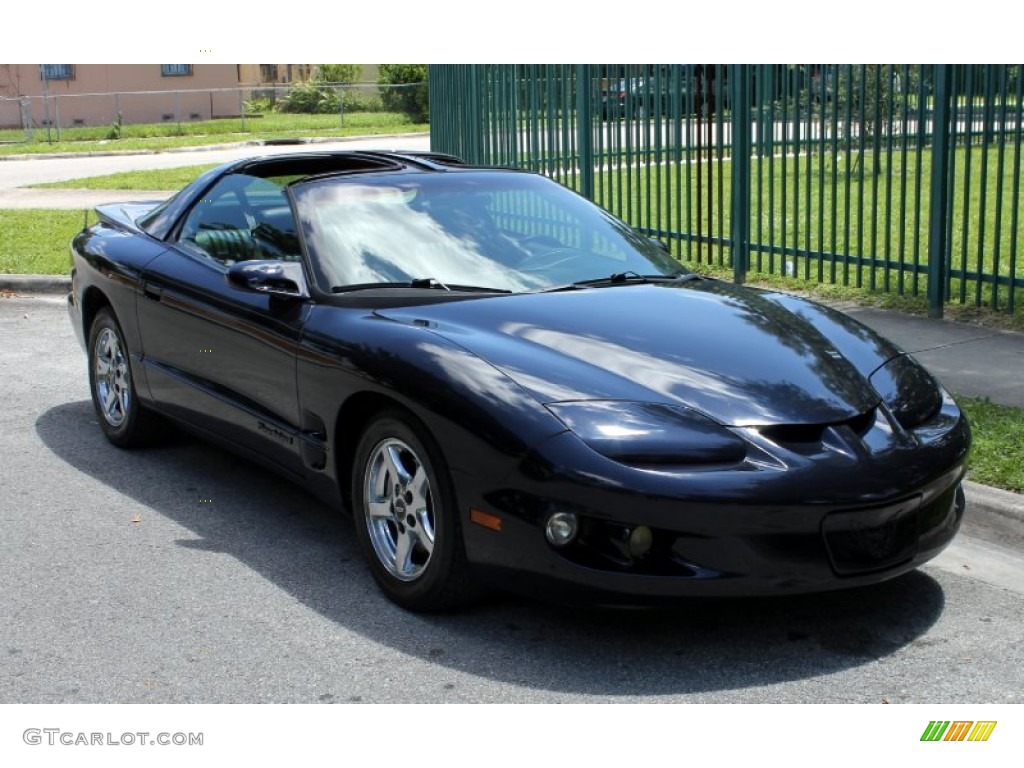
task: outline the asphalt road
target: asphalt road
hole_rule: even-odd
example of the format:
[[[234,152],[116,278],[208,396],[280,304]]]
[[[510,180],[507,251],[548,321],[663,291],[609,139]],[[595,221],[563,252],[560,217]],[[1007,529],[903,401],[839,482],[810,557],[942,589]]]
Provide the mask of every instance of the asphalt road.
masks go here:
[[[925,569],[887,584],[853,592],[785,600],[688,603],[662,612],[601,612],[563,609],[499,595],[471,610],[454,615],[422,616],[405,613],[379,595],[362,563],[348,522],[299,489],[225,452],[184,436],[158,449],[125,453],[103,440],[88,398],[84,354],[73,338],[61,298],[0,298],[0,380],[8,398],[0,414],[0,703],[143,702],[951,702],[1019,703],[1024,687],[1020,626],[1024,626],[1024,555],[967,535]]]
[[[40,156],[36,158],[0,160],[0,190],[8,190],[33,184],[53,182],[119,172],[169,168],[193,165],[221,163],[256,155],[289,153],[310,151],[377,149],[412,150],[429,150],[429,138],[427,134],[403,136],[358,137],[335,142],[319,142],[311,144],[264,146],[245,144],[238,146],[211,148],[200,147],[179,151],[158,152],[147,154],[100,154],[76,157],[70,162],[65,158]]]

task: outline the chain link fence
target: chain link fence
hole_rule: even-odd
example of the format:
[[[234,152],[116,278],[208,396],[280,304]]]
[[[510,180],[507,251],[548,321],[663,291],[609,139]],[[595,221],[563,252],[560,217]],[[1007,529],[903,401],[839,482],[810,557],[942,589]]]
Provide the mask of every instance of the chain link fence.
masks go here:
[[[346,115],[361,112],[403,112],[420,121],[426,121],[425,97],[422,110],[417,108],[413,96],[418,89],[425,89],[425,83],[386,85],[371,83],[338,84],[332,83],[298,83],[290,85],[265,85],[195,90],[103,92],[99,93],[53,93],[43,96],[0,97],[0,142],[58,141],[79,138],[119,138],[122,130],[129,126],[173,126],[169,132],[178,134],[197,132],[190,124],[220,121],[220,130],[245,132],[257,129],[263,116],[278,114],[304,114],[337,115],[339,125],[343,125]]]

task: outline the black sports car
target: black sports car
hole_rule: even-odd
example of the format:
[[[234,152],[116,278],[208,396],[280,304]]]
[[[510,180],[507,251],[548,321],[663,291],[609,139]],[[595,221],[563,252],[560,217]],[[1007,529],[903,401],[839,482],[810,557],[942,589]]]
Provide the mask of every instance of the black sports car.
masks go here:
[[[166,202],[101,207],[99,222],[74,238],[70,317],[88,355],[89,381],[100,425],[113,444],[128,448],[154,439],[162,422],[174,422],[272,467],[354,516],[356,534],[382,591],[403,606],[422,611],[461,604],[487,583],[555,598],[611,604],[652,602],[683,595],[749,595],[806,592],[864,585],[909,571],[937,554],[955,536],[964,510],[963,479],[970,441],[969,425],[953,400],[919,364],[884,338],[836,311],[790,295],[735,286],[686,272],[661,246],[571,191],[533,172],[467,166],[440,154],[356,152],[268,157],[236,162],[211,170]]]

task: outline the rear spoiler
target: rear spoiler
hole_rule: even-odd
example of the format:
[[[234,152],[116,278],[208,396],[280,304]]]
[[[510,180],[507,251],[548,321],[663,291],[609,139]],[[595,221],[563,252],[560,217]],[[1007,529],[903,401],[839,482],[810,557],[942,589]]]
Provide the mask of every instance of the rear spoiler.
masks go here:
[[[153,200],[122,203],[114,203],[97,206],[95,211],[101,221],[112,226],[134,232],[144,232],[136,221],[162,203],[162,200]]]

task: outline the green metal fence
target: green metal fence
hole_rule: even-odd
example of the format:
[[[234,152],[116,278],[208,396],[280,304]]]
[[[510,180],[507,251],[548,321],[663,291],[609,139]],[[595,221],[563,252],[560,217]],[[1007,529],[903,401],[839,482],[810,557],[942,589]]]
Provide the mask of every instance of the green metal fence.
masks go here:
[[[1024,114],[1024,67],[1017,65],[588,65],[433,65],[430,69],[432,147],[476,163],[513,165],[540,171],[574,188],[646,232],[666,240],[679,260],[731,269],[737,281],[761,273],[928,297],[934,315],[949,301],[1012,312],[1024,286],[1024,254],[1021,143]]]

